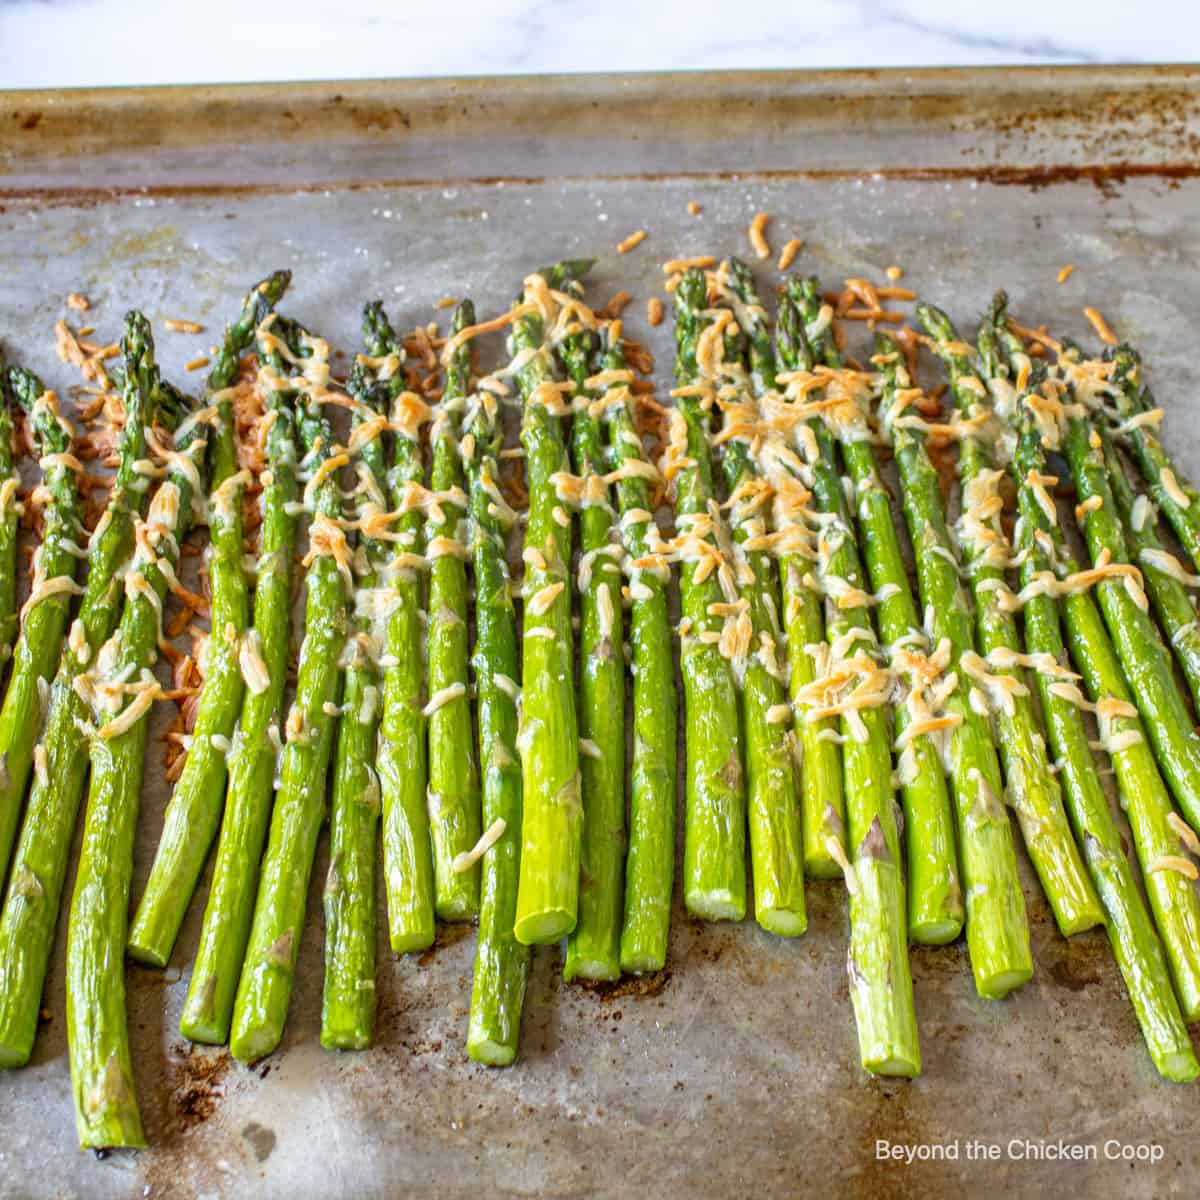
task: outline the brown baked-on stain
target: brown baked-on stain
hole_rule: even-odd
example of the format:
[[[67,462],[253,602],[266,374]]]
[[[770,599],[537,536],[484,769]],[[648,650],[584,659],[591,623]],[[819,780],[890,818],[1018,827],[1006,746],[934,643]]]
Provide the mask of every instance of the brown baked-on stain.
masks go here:
[[[571,986],[580,991],[592,994],[604,1002],[625,998],[640,999],[652,998],[662,995],[671,981],[673,971],[669,968],[665,968],[657,972],[626,976],[614,981],[600,981],[576,980]],[[620,1019],[619,1014],[614,1014],[614,1019]]]
[[[313,182],[211,182],[182,185],[91,187],[32,187],[0,188],[0,199],[37,203],[47,207],[89,208],[134,197],[163,199],[248,198],[281,195],[327,194],[332,191],[362,193],[472,186],[537,186],[577,179],[635,183],[689,182],[785,183],[792,180],[840,182],[869,179],[920,182],[979,182],[1002,186],[1022,186],[1037,191],[1053,185],[1089,182],[1107,196],[1113,196],[1121,184],[1134,179],[1159,180],[1171,187],[1200,176],[1200,144],[1195,160],[1157,163],[1118,162],[1103,164],[1049,164],[942,167],[880,166],[872,169],[804,168],[757,171],[739,170],[572,175],[491,175],[389,179],[350,179]]]
[[[1048,970],[1051,977],[1059,984],[1074,992],[1083,991],[1086,987],[1100,982],[1102,977],[1095,960],[1089,961],[1075,954],[1067,953],[1050,964]]]
[[[475,926],[469,922],[442,922],[438,921],[434,944],[421,953],[417,960],[417,965],[422,968],[428,967],[433,961],[439,951],[446,947],[453,945],[474,934]]]
[[[215,1112],[225,1092],[224,1079],[233,1062],[227,1051],[217,1054],[205,1052],[194,1046],[177,1046],[167,1059],[167,1073],[170,1090],[167,1111],[168,1135],[185,1132],[208,1120]]]

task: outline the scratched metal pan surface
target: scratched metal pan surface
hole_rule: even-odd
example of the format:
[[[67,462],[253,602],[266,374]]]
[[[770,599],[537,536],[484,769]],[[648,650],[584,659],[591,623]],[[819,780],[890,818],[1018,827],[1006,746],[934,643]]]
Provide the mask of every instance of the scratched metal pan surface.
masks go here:
[[[1192,475],[1200,474],[1194,316],[1200,309],[1200,70],[1029,70],[542,78],[0,95],[0,335],[8,351],[65,393],[75,378],[53,355],[51,330],[71,290],[89,294],[97,339],[116,339],[125,309],[143,307],[159,332],[160,358],[175,377],[206,346],[249,282],[279,265],[296,272],[287,308],[352,353],[363,300],[382,295],[400,325],[432,320],[437,298],[471,294],[485,313],[506,306],[524,272],[561,256],[597,255],[591,298],[631,291],[628,327],[655,350],[660,395],[670,381],[670,327],[647,328],[644,302],[661,289],[663,259],[697,253],[746,253],[749,217],[769,211],[771,243],[805,239],[797,265],[832,282],[903,266],[905,282],[971,327],[994,288],[1006,285],[1021,319],[1084,335],[1081,307],[1092,303],[1145,350],[1173,445]],[[1031,1192],[1048,1187],[1147,1196],[1180,1191],[1199,1165],[1200,1090],[1163,1084],[1153,1072],[1102,933],[1060,939],[1025,864],[1037,973],[1020,993],[998,1004],[977,999],[962,946],[912,952],[926,1070],[915,1083],[875,1081],[860,1072],[845,973],[847,918],[841,885],[811,884],[808,935],[786,942],[745,925],[706,927],[676,911],[667,970],[600,991],[562,985],[557,948],[535,955],[519,1065],[498,1073],[468,1063],[464,1042],[474,936],[469,927],[443,927],[435,952],[399,960],[380,949],[377,1046],[362,1054],[327,1054],[317,1044],[324,930],[316,882],[284,1047],[253,1071],[177,1035],[207,877],[167,972],[128,968],[137,1082],[152,1150],[100,1161],[76,1151],[65,1047],[62,927],[34,1062],[0,1078],[0,1195],[526,1196],[791,1194],[815,1186],[845,1195]],[[144,883],[167,796],[159,741],[152,741],[137,848],[135,895]],[[1016,1161],[1009,1139],[1096,1146],[1097,1162]],[[876,1139],[911,1145],[959,1144],[958,1162],[876,1162]],[[1105,1140],[1162,1145],[1164,1161],[1154,1168],[1105,1161]],[[967,1162],[969,1138],[1001,1146],[999,1162]],[[199,338],[164,331],[166,316],[205,322]],[[637,251],[618,257],[615,243],[641,227],[649,234]],[[768,290],[780,277],[769,262],[759,273]]]

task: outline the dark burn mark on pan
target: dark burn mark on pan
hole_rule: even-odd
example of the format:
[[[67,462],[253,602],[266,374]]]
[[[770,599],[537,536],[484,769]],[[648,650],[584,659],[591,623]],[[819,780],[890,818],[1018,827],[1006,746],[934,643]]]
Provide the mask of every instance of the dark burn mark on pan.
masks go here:
[[[857,179],[923,182],[976,182],[1041,190],[1054,185],[1090,182],[1108,197],[1127,181],[1141,179],[1162,181],[1173,187],[1200,175],[1200,159],[1186,162],[1147,164],[1143,163],[1015,165],[933,168],[909,167],[882,167],[869,170],[822,168],[789,170],[656,173],[572,176],[469,176],[448,178],[324,181],[313,183],[204,184],[97,188],[0,188],[0,202],[35,202],[51,207],[88,208],[132,197],[180,199],[269,196],[326,193],[331,191],[364,192],[439,187],[492,186],[539,186],[570,181],[620,183],[720,182],[765,183],[801,180],[838,182]]]

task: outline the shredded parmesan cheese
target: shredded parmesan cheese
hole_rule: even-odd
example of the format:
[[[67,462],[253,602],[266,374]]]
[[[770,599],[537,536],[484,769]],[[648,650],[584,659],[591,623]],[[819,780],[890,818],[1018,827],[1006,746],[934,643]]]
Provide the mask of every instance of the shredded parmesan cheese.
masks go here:
[[[456,855],[451,864],[454,873],[462,873],[470,869],[481,859],[486,852],[500,840],[506,829],[506,821],[502,818],[497,818],[495,822],[482,834],[479,840],[471,850]]]
[[[1159,481],[1168,498],[1180,508],[1185,510],[1190,507],[1190,499],[1180,486],[1173,472],[1168,468],[1161,468],[1159,474]]]
[[[429,718],[442,707],[466,695],[466,685],[460,681],[443,688],[434,694],[422,710],[422,715]]]
[[[566,585],[561,580],[547,585],[540,589],[527,603],[526,610],[529,615],[537,617],[545,614],[564,590]]]
[[[1170,811],[1167,817],[1167,822],[1179,836],[1189,852],[1194,855],[1200,856],[1200,839],[1183,818],[1176,811]]]
[[[1095,307],[1088,306],[1083,309],[1083,314],[1092,326],[1099,338],[1107,345],[1116,345],[1118,340],[1102,314]]]
[[[757,257],[761,260],[765,260],[770,257],[770,248],[767,242],[765,234],[766,227],[770,218],[768,213],[762,212],[755,215],[748,228],[748,237],[751,245]]]
[[[803,240],[793,238],[787,242],[782,251],[778,263],[778,270],[782,272],[786,271],[789,267],[797,254],[803,246]]]
[[[1161,855],[1152,861],[1148,868],[1148,873],[1156,873],[1164,871],[1170,871],[1181,875],[1191,881],[1196,881],[1200,876],[1200,872],[1192,861],[1181,856],[1167,855]]]
[[[132,728],[150,709],[162,690],[156,680],[139,686],[132,702],[123,709],[120,714],[99,729],[99,735],[107,740],[117,737]]]
[[[239,647],[239,664],[241,673],[247,687],[252,694],[260,695],[270,687],[270,674],[261,652],[262,646],[260,633],[255,629],[250,629],[242,636]]]

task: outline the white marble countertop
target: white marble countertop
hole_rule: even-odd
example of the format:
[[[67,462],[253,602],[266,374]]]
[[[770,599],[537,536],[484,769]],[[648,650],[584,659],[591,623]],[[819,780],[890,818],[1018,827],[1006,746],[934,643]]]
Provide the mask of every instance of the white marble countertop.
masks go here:
[[[465,0],[384,5],[375,0],[291,0],[285,5],[256,5],[243,0],[212,0],[186,5],[174,0],[0,0],[0,88],[14,88],[588,71],[1108,62],[1176,62],[1200,59],[1200,10],[1176,0],[1142,0],[1136,5],[1107,0],[1011,0],[987,6],[944,0],[749,0],[719,5],[709,0],[621,0],[585,5],[569,0]]]

